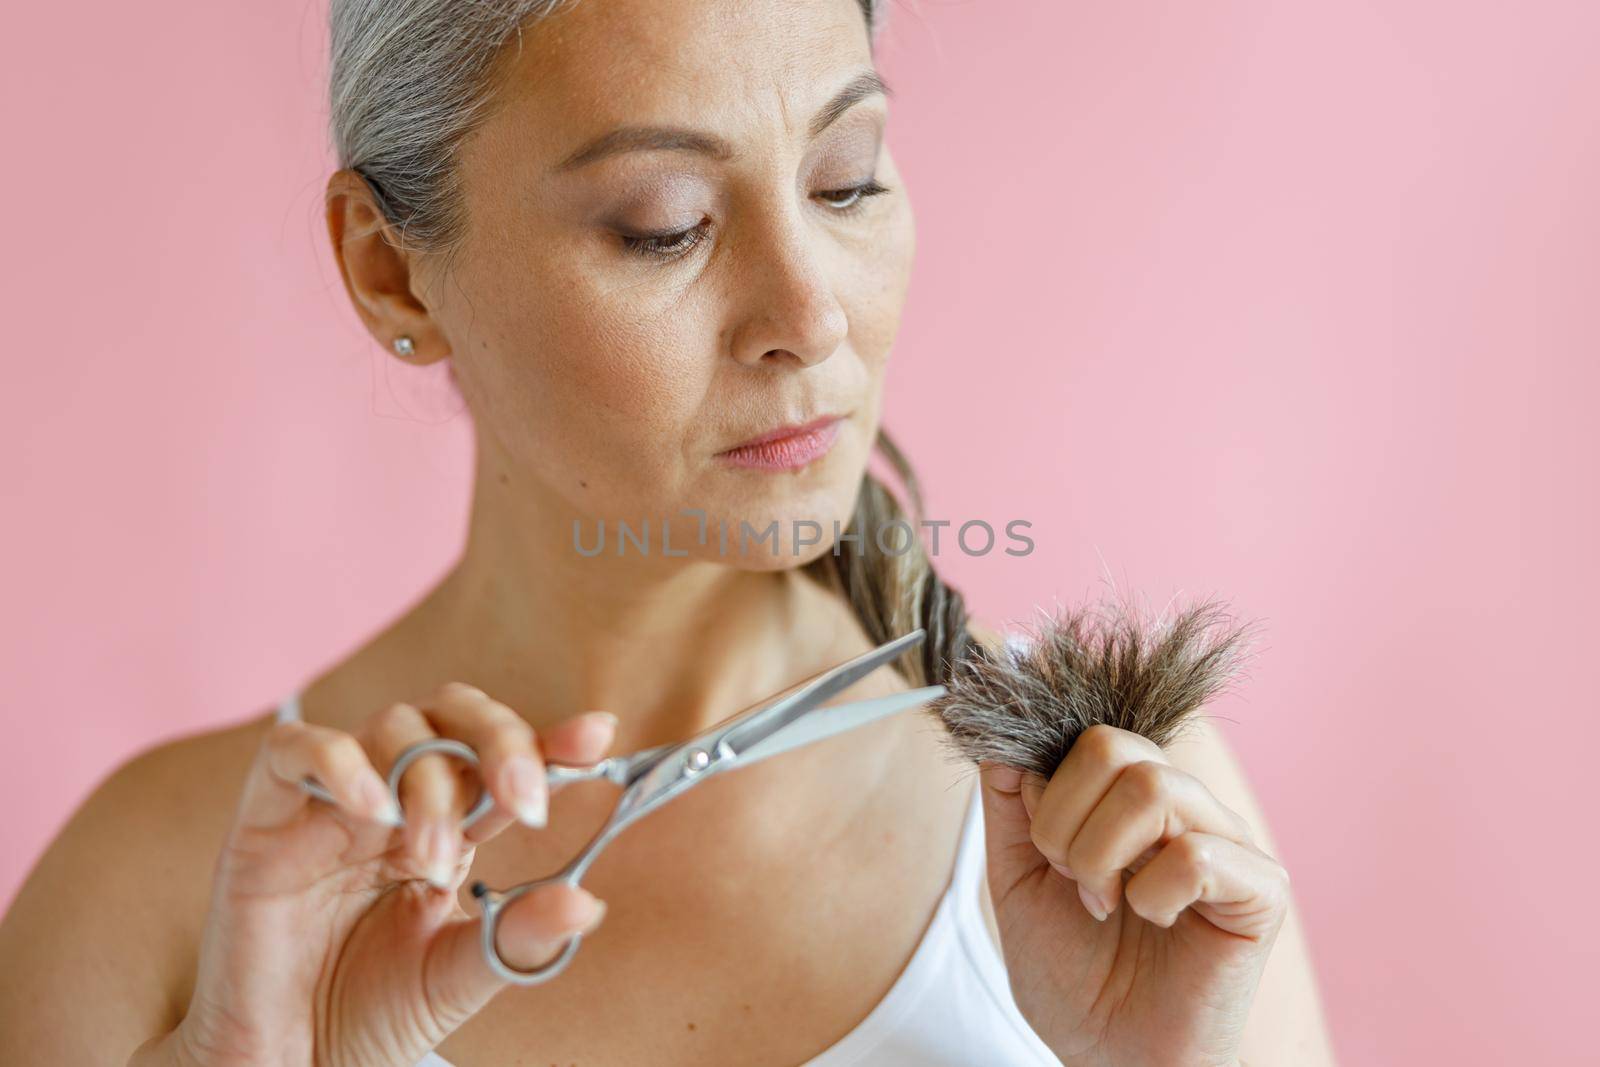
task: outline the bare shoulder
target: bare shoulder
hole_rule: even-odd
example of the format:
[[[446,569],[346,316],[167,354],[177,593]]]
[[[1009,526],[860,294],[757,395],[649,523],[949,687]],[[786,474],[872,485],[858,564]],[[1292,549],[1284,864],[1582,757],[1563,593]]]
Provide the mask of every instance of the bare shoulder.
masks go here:
[[[1223,734],[1207,716],[1201,714],[1185,727],[1179,736],[1166,745],[1164,751],[1171,764],[1199,779],[1218,800],[1245,819],[1255,833],[1257,845],[1270,854],[1274,849],[1263,810],[1249,783],[1241,763]]]
[[[140,1042],[176,1023],[188,999],[196,951],[208,904],[212,868],[231,822],[244,776],[270,720],[264,715],[151,747],[117,766],[84,800],[38,862],[0,924],[0,958],[30,978],[0,992],[0,1062],[122,1063]]]
[[[1313,1067],[1327,1067],[1335,1062],[1323,1012],[1313,960],[1296,901],[1291,893],[1289,908],[1265,967],[1247,1025],[1241,1058],[1245,1063],[1292,1062]],[[1202,782],[1213,796],[1244,819],[1251,829],[1256,847],[1282,862],[1262,805],[1250,785],[1242,765],[1220,730],[1203,716],[1165,749],[1170,762]]]
[[[1001,952],[1002,944],[997,919],[986,875],[979,880],[979,898],[985,927],[997,952]],[[999,651],[1004,646],[1005,638],[1001,631],[973,617],[968,617],[967,626],[968,633],[977,641],[995,651]],[[976,782],[972,788],[982,788]]]

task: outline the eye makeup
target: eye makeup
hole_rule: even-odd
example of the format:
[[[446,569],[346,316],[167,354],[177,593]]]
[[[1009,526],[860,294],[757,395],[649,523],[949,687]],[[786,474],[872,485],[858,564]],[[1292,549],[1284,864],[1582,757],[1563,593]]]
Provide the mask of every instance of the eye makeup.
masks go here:
[[[684,229],[653,234],[636,235],[624,233],[620,235],[624,249],[632,254],[658,259],[673,260],[687,255],[703,240],[709,224],[703,219],[700,223]],[[838,216],[849,216],[861,211],[869,198],[893,191],[873,178],[842,189],[824,191],[816,195]]]

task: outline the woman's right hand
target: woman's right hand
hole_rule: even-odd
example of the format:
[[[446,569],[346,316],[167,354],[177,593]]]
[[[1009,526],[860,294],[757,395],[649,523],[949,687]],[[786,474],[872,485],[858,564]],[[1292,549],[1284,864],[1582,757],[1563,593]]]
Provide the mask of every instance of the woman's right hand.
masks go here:
[[[566,719],[540,736],[516,713],[469,684],[447,683],[424,705],[397,704],[373,716],[354,735],[297,720],[271,727],[249,772],[233,825],[217,863],[192,1000],[179,1027],[141,1047],[129,1066],[173,1063],[206,1067],[277,1067],[289,1063],[336,1067],[393,1067],[414,1064],[487,1003],[504,984],[482,959],[479,923],[457,901],[476,844],[503,830],[514,818],[542,827],[549,797],[543,760],[583,766],[602,759],[614,739],[615,717],[596,711]],[[499,918],[498,944],[507,961],[529,969],[551,960],[570,936],[598,925],[605,906],[581,888],[552,884],[518,897]],[[445,755],[427,754],[407,769],[400,785],[403,828],[384,777],[406,747],[436,736],[465,742],[482,760],[478,771]],[[476,799],[482,781],[496,804],[465,833],[458,827],[463,813]],[[298,783],[312,775],[339,801],[333,805],[312,798]]]

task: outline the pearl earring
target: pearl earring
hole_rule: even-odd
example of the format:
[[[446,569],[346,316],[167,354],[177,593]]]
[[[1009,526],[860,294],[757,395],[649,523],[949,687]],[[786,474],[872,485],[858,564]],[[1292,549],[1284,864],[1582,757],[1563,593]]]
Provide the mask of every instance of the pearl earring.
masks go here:
[[[408,336],[402,335],[394,339],[392,343],[392,347],[397,354],[403,357],[409,357],[414,353],[415,349],[413,340]]]

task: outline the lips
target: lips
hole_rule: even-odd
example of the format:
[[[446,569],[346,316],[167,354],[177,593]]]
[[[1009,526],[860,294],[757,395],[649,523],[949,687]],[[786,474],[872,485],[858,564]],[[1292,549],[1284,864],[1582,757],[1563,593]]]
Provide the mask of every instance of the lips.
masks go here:
[[[786,426],[760,435],[718,454],[718,458],[734,466],[768,470],[791,470],[800,468],[824,455],[833,445],[843,421],[843,416],[830,415],[805,423]]]
[[[813,420],[807,423],[781,427],[743,442],[724,453],[761,445],[806,433],[817,431],[838,420],[841,416],[827,415]]]

